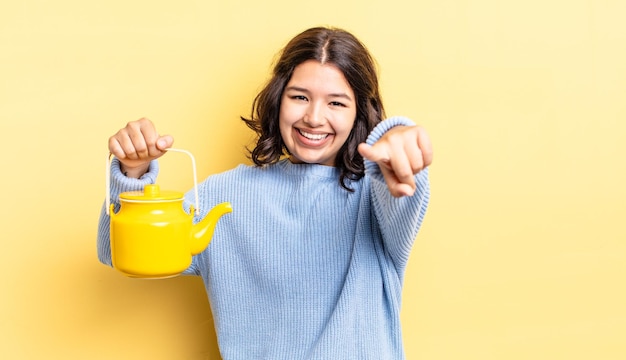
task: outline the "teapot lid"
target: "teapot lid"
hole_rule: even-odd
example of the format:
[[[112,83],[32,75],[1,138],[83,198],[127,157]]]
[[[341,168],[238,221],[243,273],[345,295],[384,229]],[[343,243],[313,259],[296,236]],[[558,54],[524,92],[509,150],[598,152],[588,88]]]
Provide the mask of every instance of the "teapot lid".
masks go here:
[[[159,201],[178,200],[182,200],[184,195],[182,192],[172,191],[161,191],[159,185],[155,184],[150,184],[145,186],[143,191],[134,191],[124,192],[120,194],[120,199],[124,200],[141,201]]]

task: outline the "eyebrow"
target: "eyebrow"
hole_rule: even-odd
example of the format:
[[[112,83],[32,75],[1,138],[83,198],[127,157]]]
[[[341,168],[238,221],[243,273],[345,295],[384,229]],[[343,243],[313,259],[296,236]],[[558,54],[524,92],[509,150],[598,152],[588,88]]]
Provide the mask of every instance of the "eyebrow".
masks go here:
[[[340,98],[344,98],[348,100],[352,101],[352,99],[348,94],[344,93],[332,93],[327,95],[331,96],[329,97]],[[289,90],[293,90],[302,92],[306,93],[310,93],[310,91],[305,88],[303,88],[296,86],[290,86],[286,88],[285,87],[285,91]]]

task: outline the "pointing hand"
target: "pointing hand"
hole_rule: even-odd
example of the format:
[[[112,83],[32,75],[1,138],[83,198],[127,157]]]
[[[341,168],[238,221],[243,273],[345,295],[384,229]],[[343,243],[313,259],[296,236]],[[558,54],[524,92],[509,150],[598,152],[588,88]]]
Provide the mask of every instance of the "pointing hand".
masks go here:
[[[431,164],[433,156],[432,144],[428,135],[424,129],[418,126],[396,126],[388,131],[372,146],[363,143],[359,145],[358,150],[363,157],[378,164],[391,193],[394,197],[411,196],[415,193],[416,186],[413,176]]]

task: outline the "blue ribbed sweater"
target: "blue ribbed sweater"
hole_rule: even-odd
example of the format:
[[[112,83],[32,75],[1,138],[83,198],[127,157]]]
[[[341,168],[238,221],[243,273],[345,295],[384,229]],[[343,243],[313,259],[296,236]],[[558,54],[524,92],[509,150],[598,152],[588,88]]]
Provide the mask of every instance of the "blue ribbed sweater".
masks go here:
[[[366,160],[366,177],[348,184],[356,191],[350,193],[338,185],[339,171],[333,167],[309,164],[294,164],[285,160],[263,168],[241,165],[227,172],[210,176],[198,186],[201,209],[209,209],[225,200],[232,204],[233,212],[220,218],[208,249],[194,257],[192,265],[185,273],[202,276],[211,305],[221,354],[224,360],[281,359],[356,359],[404,359],[401,331],[400,312],[403,277],[410,251],[425,213],[429,197],[429,186],[427,169],[416,175],[417,191],[413,197],[394,198],[390,194],[377,165]],[[153,162],[148,173],[140,179],[125,178],[121,173],[115,159],[111,171],[111,201],[119,207],[118,195],[123,191],[140,190],[146,184],[155,182],[158,171],[157,163]],[[103,211],[98,232],[98,252],[100,261],[110,265],[109,218]],[[379,123],[366,142],[372,144],[394,125],[414,125],[407,118],[395,117]],[[186,207],[193,202],[193,193],[187,193]],[[201,210],[196,220],[207,215]]]

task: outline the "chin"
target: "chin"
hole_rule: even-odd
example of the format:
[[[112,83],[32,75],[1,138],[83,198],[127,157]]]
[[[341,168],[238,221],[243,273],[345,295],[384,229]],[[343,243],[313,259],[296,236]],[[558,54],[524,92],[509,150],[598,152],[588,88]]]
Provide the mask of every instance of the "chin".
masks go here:
[[[289,158],[290,161],[295,164],[316,164],[328,166],[334,166],[334,161],[330,161],[321,159],[315,159],[291,155]]]

